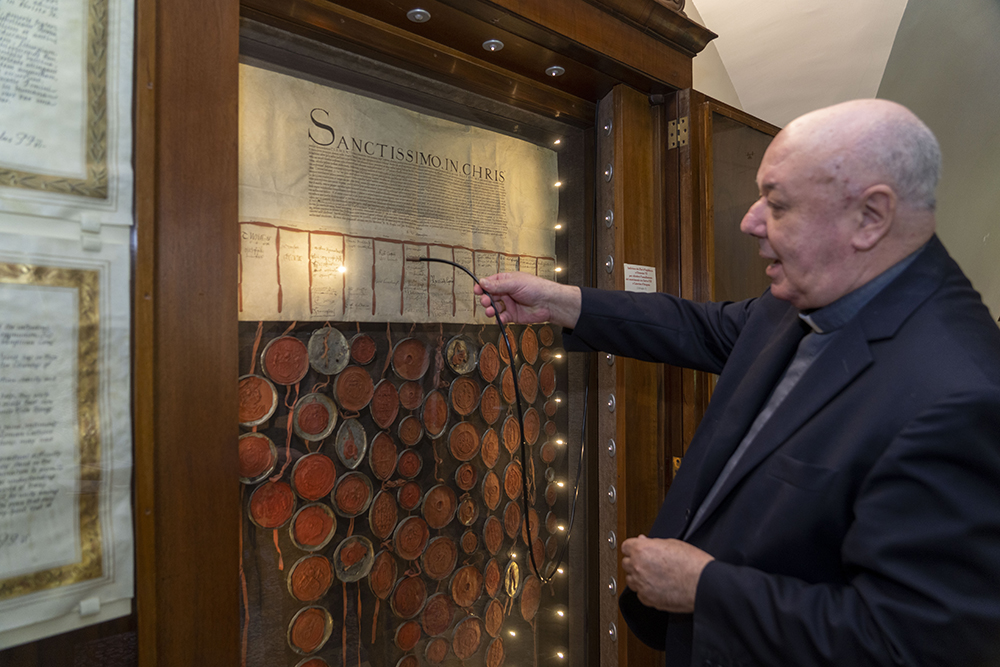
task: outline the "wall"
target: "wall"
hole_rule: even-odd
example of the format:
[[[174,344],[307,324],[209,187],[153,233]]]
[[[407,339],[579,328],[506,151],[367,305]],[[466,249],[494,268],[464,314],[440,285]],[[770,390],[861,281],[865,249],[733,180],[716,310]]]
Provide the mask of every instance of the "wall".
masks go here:
[[[909,0],[877,96],[907,105],[929,125],[941,142],[944,166],[938,197],[939,236],[981,293],[994,318],[1000,317],[1000,150],[1000,79],[1000,4],[995,0],[966,0],[951,4],[938,0]]]

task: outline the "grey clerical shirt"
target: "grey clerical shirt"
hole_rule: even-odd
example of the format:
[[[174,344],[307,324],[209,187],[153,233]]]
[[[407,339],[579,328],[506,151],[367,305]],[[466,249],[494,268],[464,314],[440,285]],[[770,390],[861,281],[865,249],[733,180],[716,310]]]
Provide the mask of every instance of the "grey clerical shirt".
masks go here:
[[[800,342],[795,355],[775,387],[763,408],[726,464],[700,506],[682,537],[686,538],[701,524],[706,510],[738,463],[753,443],[757,435],[778,407],[794,388],[806,371],[835,337],[842,326],[852,319],[864,306],[913,262],[923,249],[922,247],[867,283],[828,305],[808,313],[802,312],[798,315],[811,329]]]

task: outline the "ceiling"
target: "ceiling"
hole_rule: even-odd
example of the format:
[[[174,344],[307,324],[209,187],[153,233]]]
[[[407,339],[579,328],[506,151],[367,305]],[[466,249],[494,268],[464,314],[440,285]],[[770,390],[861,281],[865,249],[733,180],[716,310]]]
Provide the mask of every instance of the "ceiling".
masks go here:
[[[743,0],[688,0],[685,10],[689,17],[720,35],[704,53],[696,58],[696,65],[724,68],[724,72],[712,72],[714,78],[728,78],[741,108],[753,115],[779,126],[808,111],[851,99],[876,96],[907,0],[768,0],[762,3]],[[713,91],[699,85],[699,67],[695,67],[695,87],[713,96]]]

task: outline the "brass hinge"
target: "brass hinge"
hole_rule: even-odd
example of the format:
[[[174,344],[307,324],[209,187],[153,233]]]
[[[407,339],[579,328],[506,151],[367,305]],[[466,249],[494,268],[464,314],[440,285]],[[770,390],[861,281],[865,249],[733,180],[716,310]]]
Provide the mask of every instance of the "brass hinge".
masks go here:
[[[672,478],[676,476],[677,472],[678,472],[682,462],[682,457],[672,457]]]
[[[688,145],[689,138],[688,117],[679,118],[681,119],[668,121],[668,150]]]

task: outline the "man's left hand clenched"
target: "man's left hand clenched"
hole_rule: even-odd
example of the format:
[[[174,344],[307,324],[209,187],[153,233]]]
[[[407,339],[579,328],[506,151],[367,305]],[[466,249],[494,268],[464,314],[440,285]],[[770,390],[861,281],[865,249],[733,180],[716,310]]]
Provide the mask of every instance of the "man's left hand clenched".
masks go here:
[[[626,574],[626,582],[629,588],[636,592],[640,601],[647,606],[665,611],[679,613],[690,613],[694,611],[695,597],[700,576],[705,566],[714,559],[711,555],[691,545],[676,539],[652,539],[641,535],[623,542],[621,546],[622,566]]]

